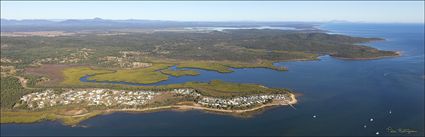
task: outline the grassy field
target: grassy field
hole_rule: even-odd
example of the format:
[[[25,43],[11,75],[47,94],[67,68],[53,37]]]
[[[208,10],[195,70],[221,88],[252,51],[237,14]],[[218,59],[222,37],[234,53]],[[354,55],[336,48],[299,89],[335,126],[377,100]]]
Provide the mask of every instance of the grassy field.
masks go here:
[[[288,70],[284,67],[280,67],[274,66],[272,61],[260,61],[255,63],[251,63],[235,62],[225,61],[221,63],[223,64],[223,65],[228,67],[235,68],[266,68],[281,71],[285,71]]]
[[[75,125],[79,123],[84,120],[88,119],[97,115],[101,114],[101,111],[93,111],[89,113],[80,116],[62,115],[57,112],[62,111],[62,109],[51,109],[53,110],[37,111],[38,112],[30,111],[15,111],[3,112],[2,110],[1,114],[0,123],[4,124],[5,123],[31,123],[38,122],[46,120],[55,121],[53,120],[58,120],[62,122],[63,124],[68,125]]]
[[[199,75],[200,73],[196,71],[192,70],[178,70],[164,69],[166,70],[161,70],[162,73],[173,76],[177,77],[184,76],[192,76]]]
[[[233,72],[232,68],[266,68],[281,71],[287,70],[286,68],[282,67],[278,67],[274,66],[272,61],[259,61],[251,63],[244,62],[226,61],[183,61],[178,63],[177,67],[180,68],[192,68],[208,70],[212,71],[216,71],[222,73],[228,73]]]
[[[211,61],[183,61],[185,62],[178,63],[177,67],[180,68],[194,68],[207,70],[216,71],[222,73],[226,73],[233,72],[230,67],[223,65],[223,64]]]
[[[118,81],[135,83],[148,84],[155,83],[169,79],[167,75],[160,72],[158,71],[160,70],[168,68],[172,66],[174,64],[154,64],[151,66],[146,68],[132,69],[120,69],[113,73],[109,73],[105,74],[95,75],[89,78],[90,80],[105,81]]]
[[[45,112],[31,112],[24,111],[20,112],[1,112],[1,118],[0,122],[3,123],[28,123],[37,122],[42,120],[46,118],[47,113]]]
[[[144,68],[132,69],[123,69],[113,70],[102,68],[94,68],[83,66],[79,66],[75,67],[71,66],[67,68],[62,69],[60,74],[64,76],[62,81],[53,81],[58,82],[60,86],[69,87],[82,87],[87,86],[96,87],[103,86],[108,87],[112,85],[93,83],[81,82],[80,78],[88,75],[92,75],[88,80],[105,81],[118,81],[135,83],[148,84],[156,83],[162,81],[167,80],[169,75],[175,76],[177,77],[187,75],[199,75],[200,73],[195,70],[173,70],[168,68],[176,64],[178,68],[194,68],[215,71],[222,73],[228,73],[233,72],[230,68],[267,68],[282,71],[287,69],[283,67],[278,67],[274,66],[272,62],[268,61],[264,61],[256,63],[246,63],[230,61],[222,61],[218,62],[214,61],[188,61],[178,62],[174,64],[169,61],[164,61],[160,62],[155,62],[152,66]],[[44,75],[50,77],[50,75],[44,74],[37,74],[42,76]],[[56,86],[48,86],[51,87],[58,87]],[[55,85],[54,83],[49,85]]]
[[[61,84],[66,85],[79,85],[84,84],[84,83],[80,81],[80,78],[86,75],[90,75],[106,73],[113,73],[113,71],[109,70],[91,69],[93,68],[87,67],[70,67],[72,68],[68,68],[64,70],[63,71],[64,79],[61,83]]]

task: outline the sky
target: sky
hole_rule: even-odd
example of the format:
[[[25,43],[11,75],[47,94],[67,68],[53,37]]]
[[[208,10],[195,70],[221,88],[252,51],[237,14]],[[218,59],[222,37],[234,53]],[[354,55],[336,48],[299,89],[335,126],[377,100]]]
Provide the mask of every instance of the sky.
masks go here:
[[[424,23],[424,1],[407,1],[409,2],[395,1],[318,1],[314,2],[304,1],[270,1],[266,2],[244,1],[149,1],[126,1],[122,2],[112,1],[92,1],[88,2],[78,1],[44,1],[40,2],[34,1],[1,1],[1,18],[10,19],[89,19],[97,17],[105,19],[140,19],[163,20],[188,21],[311,21],[318,22],[339,20],[338,21],[389,23]]]

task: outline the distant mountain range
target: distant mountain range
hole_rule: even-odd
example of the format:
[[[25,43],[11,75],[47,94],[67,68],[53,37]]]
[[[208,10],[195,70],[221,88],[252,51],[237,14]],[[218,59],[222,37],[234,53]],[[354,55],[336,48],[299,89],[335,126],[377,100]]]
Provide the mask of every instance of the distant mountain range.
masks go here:
[[[134,28],[164,28],[187,27],[255,27],[259,26],[282,27],[291,27],[301,29],[310,29],[320,23],[308,22],[246,22],[242,21],[236,22],[237,21],[229,22],[206,22],[184,21],[173,21],[151,20],[140,20],[136,19],[122,20],[113,20],[97,18],[92,19],[75,19],[59,20],[55,20],[33,19],[23,20],[1,19],[1,32],[14,31],[43,31],[56,30],[71,31],[76,30],[95,29],[105,29]]]

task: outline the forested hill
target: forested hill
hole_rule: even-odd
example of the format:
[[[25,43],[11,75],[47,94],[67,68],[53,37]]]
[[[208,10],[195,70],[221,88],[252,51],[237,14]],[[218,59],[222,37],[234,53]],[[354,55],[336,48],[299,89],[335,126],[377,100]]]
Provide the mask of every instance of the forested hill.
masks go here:
[[[48,58],[61,58],[81,49],[90,49],[87,55],[85,63],[98,63],[98,58],[109,56],[117,56],[123,51],[129,51],[138,52],[137,57],[144,57],[152,59],[201,60],[226,61],[252,62],[260,60],[267,61],[278,61],[296,59],[311,59],[316,56],[326,54],[338,57],[349,58],[375,58],[385,56],[394,56],[398,53],[391,51],[383,51],[370,47],[358,45],[360,43],[383,39],[377,38],[364,38],[313,32],[283,30],[265,29],[246,29],[242,30],[231,30],[202,32],[190,31],[163,31],[144,33],[129,32],[116,35],[109,33],[107,35],[92,33],[85,34],[76,33],[71,35],[50,37],[33,36],[19,37],[14,37],[2,36],[1,40],[2,46],[2,57],[15,58],[20,59],[26,62]]]

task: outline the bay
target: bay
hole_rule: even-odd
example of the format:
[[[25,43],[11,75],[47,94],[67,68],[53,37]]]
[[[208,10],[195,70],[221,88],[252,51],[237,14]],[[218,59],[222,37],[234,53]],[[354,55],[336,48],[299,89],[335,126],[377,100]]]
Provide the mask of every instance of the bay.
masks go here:
[[[171,110],[151,113],[116,113],[99,116],[82,122],[86,127],[72,127],[64,126],[57,122],[44,122],[29,124],[1,124],[1,135],[146,135],[283,135],[375,135],[377,131],[382,135],[392,135],[386,129],[390,127],[395,129],[400,128],[418,131],[410,135],[424,135],[424,24],[370,24],[348,23],[321,24],[320,28],[338,34],[366,37],[379,37],[387,40],[365,44],[379,49],[400,51],[403,56],[370,60],[346,60],[338,59],[328,56],[322,56],[319,61],[297,61],[276,63],[275,65],[288,67],[289,71],[284,72],[261,68],[251,69],[234,69],[234,73],[219,73],[211,71],[200,70],[201,75],[195,76],[174,77],[160,84],[181,83],[191,81],[206,81],[217,79],[230,82],[251,83],[261,84],[270,87],[288,88],[300,94],[299,103],[295,105],[296,110],[289,107],[278,107],[269,109],[250,118],[243,118],[202,112],[197,110],[181,112]],[[410,134],[393,134],[397,135],[408,135]]]

